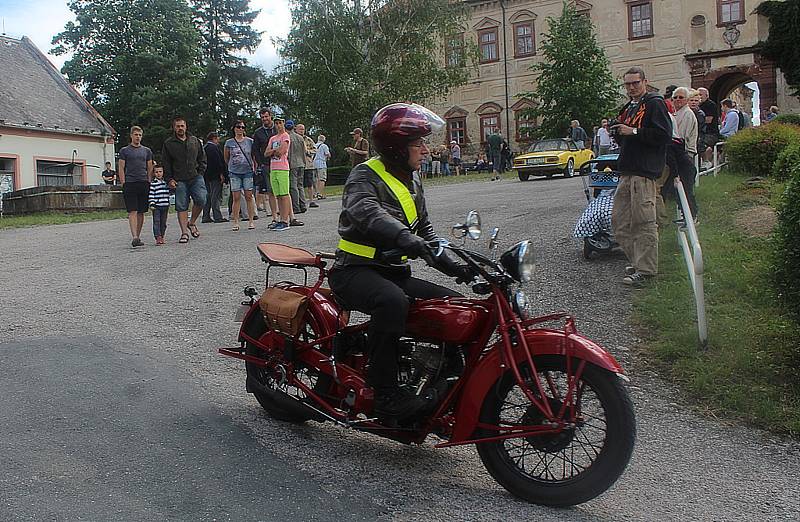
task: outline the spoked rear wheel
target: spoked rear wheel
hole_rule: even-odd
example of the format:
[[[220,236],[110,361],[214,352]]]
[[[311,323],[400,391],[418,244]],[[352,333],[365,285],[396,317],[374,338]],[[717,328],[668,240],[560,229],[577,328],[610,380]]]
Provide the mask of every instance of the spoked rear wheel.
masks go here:
[[[283,359],[282,352],[278,355],[272,355],[267,367],[248,362],[246,364],[247,378],[264,390],[253,388],[252,392],[259,403],[270,416],[276,419],[296,423],[303,423],[313,418],[314,414],[301,404],[309,399],[306,394],[300,387],[289,384],[287,372],[289,367]],[[294,365],[294,377],[310,388],[323,395],[327,392],[332,381],[328,376],[320,373],[316,368],[312,368],[301,365]],[[299,336],[301,341],[308,342],[316,340],[319,336],[312,317],[308,313]],[[265,358],[265,353],[257,347],[248,342],[247,347],[247,354]]]
[[[552,506],[570,506],[590,500],[607,490],[623,472],[631,456],[635,437],[635,424],[633,408],[626,390],[616,375],[588,363],[575,389],[576,426],[554,434],[509,439],[476,444],[483,463],[494,479],[514,495],[530,502]],[[481,422],[500,426],[523,425],[529,426],[545,424],[545,416],[527,398],[510,371],[506,371],[483,400]],[[533,359],[551,408],[556,413],[560,410],[568,390],[565,358],[560,356],[545,356]],[[498,430],[480,430],[482,438],[499,435]],[[523,374],[531,378],[527,367],[522,367]],[[573,360],[573,371],[579,361]],[[537,394],[535,383],[530,387]]]

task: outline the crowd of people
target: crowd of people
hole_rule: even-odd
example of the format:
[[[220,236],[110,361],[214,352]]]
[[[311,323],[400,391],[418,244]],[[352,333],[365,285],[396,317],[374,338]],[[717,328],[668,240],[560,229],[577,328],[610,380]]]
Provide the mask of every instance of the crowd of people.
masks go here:
[[[188,132],[186,120],[177,116],[172,122],[172,134],[164,142],[161,153],[161,163],[155,164],[153,151],[141,143],[145,131],[139,126],[131,127],[129,144],[120,150],[117,172],[113,170],[109,161],[102,175],[105,184],[121,184],[133,246],[138,247],[144,244],[141,237],[145,214],[152,208],[155,245],[163,245],[171,196],[174,200],[180,232],[178,243],[187,244],[191,237],[200,238],[198,223],[231,223],[231,230],[239,232],[241,223],[246,221],[248,230],[254,230],[260,213],[269,213],[271,220],[266,229],[279,231],[305,226],[296,216],[319,206],[318,200],[326,199],[327,165],[331,152],[324,135],[319,133],[316,141],[306,134],[305,125],[273,116],[269,108],[259,110],[261,124],[249,137],[244,120],[237,120],[231,128],[232,137],[221,144],[219,133],[208,133],[205,143]],[[369,143],[361,138],[359,129],[354,129],[354,148],[347,147],[355,163],[359,163],[369,156]],[[222,208],[227,193],[228,218],[223,216]]]
[[[718,104],[709,98],[709,90],[702,88],[696,90],[680,86],[668,86],[663,96],[649,90],[644,70],[633,66],[624,76],[624,85],[630,100],[621,111],[612,126],[605,119],[595,134],[597,148],[600,153],[614,150],[618,146],[619,156],[617,164],[619,183],[614,196],[611,221],[615,238],[631,263],[625,270],[623,283],[637,287],[642,286],[658,273],[658,227],[668,221],[664,200],[677,198],[674,179],[679,179],[685,191],[692,219],[698,224],[699,205],[693,191],[698,169],[707,170],[716,145],[732,136],[751,123],[749,115],[739,110],[733,100],[726,98]],[[678,222],[683,227],[689,217],[684,215]]]

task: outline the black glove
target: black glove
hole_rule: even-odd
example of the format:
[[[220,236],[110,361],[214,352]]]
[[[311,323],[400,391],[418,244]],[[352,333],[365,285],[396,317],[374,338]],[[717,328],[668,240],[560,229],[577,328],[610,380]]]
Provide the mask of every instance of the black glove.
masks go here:
[[[469,266],[460,262],[449,251],[445,250],[438,256],[434,258],[436,262],[435,267],[443,273],[456,279],[456,283],[465,283],[473,280],[474,276],[473,269]]]
[[[396,239],[396,243],[400,249],[404,251],[410,258],[423,258],[431,265],[433,261],[431,251],[424,239],[412,233],[407,229],[405,229],[399,233]]]

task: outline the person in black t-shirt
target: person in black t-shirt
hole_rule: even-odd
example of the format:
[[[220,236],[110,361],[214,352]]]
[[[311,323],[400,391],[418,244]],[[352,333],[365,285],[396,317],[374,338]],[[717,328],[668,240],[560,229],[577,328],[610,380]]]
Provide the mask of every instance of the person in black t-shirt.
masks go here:
[[[271,188],[270,179],[270,160],[263,155],[270,138],[276,133],[273,123],[271,110],[267,108],[260,108],[259,113],[262,124],[254,133],[252,137],[254,142],[252,156],[256,166],[256,173],[254,179],[255,184],[257,188],[256,205],[258,209],[265,209],[268,202],[273,222],[277,220],[277,201]]]
[[[719,108],[718,104],[709,98],[709,91],[704,88],[698,88],[701,98],[701,102],[699,106],[700,110],[705,114],[705,148],[702,152],[702,157],[705,163],[709,166],[713,152],[713,148],[716,142],[719,141]]]
[[[108,185],[116,185],[117,181],[117,176],[116,172],[112,168],[112,162],[105,162],[105,170],[101,173],[103,181]]]

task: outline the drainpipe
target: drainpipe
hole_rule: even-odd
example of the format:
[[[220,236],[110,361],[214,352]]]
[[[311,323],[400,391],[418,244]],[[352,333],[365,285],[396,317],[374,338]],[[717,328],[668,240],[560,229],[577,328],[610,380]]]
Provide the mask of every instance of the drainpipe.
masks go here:
[[[512,142],[510,135],[509,98],[508,71],[506,27],[506,9],[505,0],[500,0],[500,4],[502,13],[503,39],[503,57],[504,77],[505,99],[506,132],[506,138],[510,149]]]

